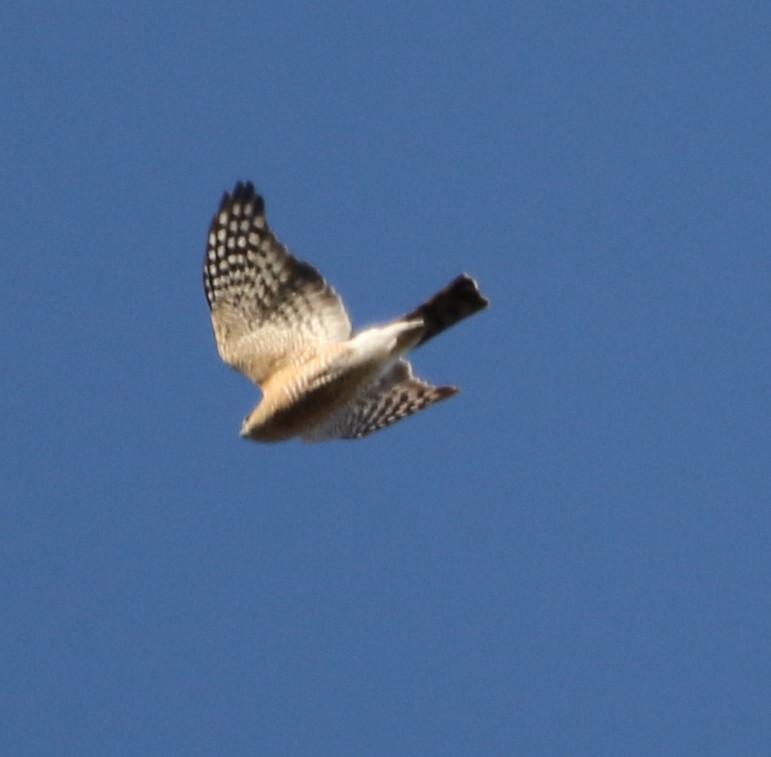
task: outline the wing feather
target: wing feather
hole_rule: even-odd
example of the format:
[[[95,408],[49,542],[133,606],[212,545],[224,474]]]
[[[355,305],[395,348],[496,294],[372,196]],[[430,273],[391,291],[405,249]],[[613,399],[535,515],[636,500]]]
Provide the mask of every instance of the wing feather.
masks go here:
[[[358,439],[403,419],[457,393],[460,389],[450,386],[435,386],[414,377],[409,362],[400,359],[376,381],[368,386],[351,402],[326,421],[323,425],[311,430],[302,437],[307,441],[320,441],[338,438],[343,439]]]
[[[341,299],[315,268],[291,255],[270,230],[266,221],[264,201],[251,184],[239,182],[232,193],[226,193],[211,223],[203,275],[205,292],[210,309],[218,351],[224,361],[260,385],[276,370],[292,362],[301,362],[316,353],[322,345],[345,340],[351,335],[351,324]]]

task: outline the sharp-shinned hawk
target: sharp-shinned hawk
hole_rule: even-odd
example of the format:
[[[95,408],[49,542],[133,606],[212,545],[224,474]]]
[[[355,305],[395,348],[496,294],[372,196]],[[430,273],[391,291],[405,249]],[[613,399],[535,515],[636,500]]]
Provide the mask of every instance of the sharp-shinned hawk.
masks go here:
[[[279,441],[299,436],[308,441],[360,438],[457,393],[457,387],[432,385],[414,377],[404,354],[489,304],[472,278],[464,274],[414,310],[390,322],[354,333],[342,300],[313,267],[293,257],[268,228],[263,198],[255,192],[251,183],[238,183],[232,193],[226,193],[210,226],[203,278],[218,350],[224,361],[259,385],[263,398],[243,422],[240,435],[258,441]]]

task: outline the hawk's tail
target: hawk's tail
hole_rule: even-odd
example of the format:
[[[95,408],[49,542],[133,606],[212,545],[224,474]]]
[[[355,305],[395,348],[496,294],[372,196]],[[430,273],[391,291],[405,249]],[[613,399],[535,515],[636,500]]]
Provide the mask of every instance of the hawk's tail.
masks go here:
[[[488,307],[490,301],[481,294],[477,282],[466,274],[462,274],[424,303],[403,317],[406,320],[423,319],[425,330],[421,338],[414,346],[419,346],[456,323],[473,314]]]

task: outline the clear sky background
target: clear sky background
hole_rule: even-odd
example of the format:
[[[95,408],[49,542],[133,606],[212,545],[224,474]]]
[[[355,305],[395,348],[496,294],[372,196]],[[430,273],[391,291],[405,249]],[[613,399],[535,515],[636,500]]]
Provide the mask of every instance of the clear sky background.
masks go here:
[[[1,11],[0,353],[0,752],[4,755],[751,755],[771,749],[771,318],[771,7],[761,2],[450,2],[413,3],[207,3],[25,2]],[[270,224],[295,254],[315,264],[344,296],[356,325],[404,313],[463,270],[477,277],[493,305],[413,355],[419,376],[464,388],[459,396],[361,442],[259,446],[237,436],[259,392],[217,357],[201,282],[206,230],[223,191],[248,178],[266,195]]]

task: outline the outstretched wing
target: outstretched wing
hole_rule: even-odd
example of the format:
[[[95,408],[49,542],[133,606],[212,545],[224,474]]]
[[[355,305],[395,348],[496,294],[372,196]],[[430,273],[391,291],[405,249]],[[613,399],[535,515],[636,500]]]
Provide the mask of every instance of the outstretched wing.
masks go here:
[[[210,308],[218,351],[224,361],[259,384],[279,367],[311,357],[324,344],[346,340],[351,334],[351,325],[341,299],[313,267],[293,257],[271,232],[266,221],[264,201],[251,184],[239,182],[232,193],[226,193],[210,227],[203,275],[205,292]]]
[[[458,388],[450,386],[437,387],[413,377],[410,364],[404,360],[399,360],[375,382],[362,391],[355,399],[336,413],[322,425],[303,435],[304,440],[313,442],[338,438],[343,439],[358,439],[394,423],[458,392]]]

